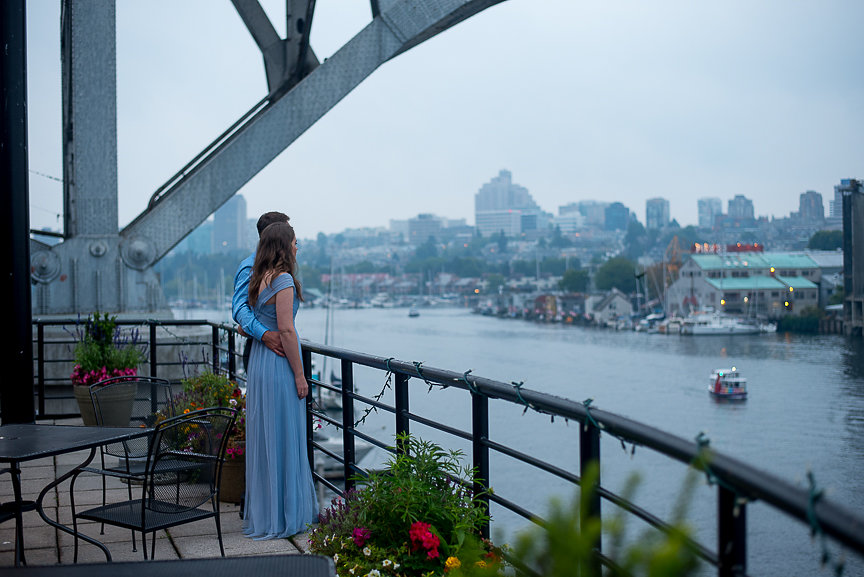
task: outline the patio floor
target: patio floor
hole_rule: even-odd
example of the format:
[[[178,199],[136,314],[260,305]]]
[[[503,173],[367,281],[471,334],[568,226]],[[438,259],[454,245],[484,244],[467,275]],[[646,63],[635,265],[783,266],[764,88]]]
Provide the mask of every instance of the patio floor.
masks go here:
[[[207,519],[157,532],[155,559],[186,559],[220,557],[215,520]],[[300,534],[288,539],[257,541],[243,537],[238,505],[221,503],[221,523],[226,556],[240,556],[286,554],[301,554],[307,552],[306,534]],[[36,511],[23,513],[24,536],[26,560],[29,566],[73,563],[73,537],[46,524]],[[24,499],[35,500],[43,487],[87,458],[86,451],[22,463],[22,490]],[[137,533],[137,551],[133,551],[130,530],[106,526],[102,536],[98,523],[78,522],[81,532],[102,542],[108,547],[114,561],[144,561],[140,537]],[[64,482],[46,497],[44,504],[46,515],[65,524],[71,524],[68,482]],[[101,504],[101,478],[93,474],[81,474],[75,484],[76,509],[88,505]],[[14,566],[15,524],[13,520],[0,525],[0,567]],[[105,563],[105,554],[96,547],[80,540],[78,563]],[[128,499],[126,486],[116,479],[108,479],[108,501]],[[0,477],[0,502],[13,501],[12,485],[7,474]],[[56,421],[65,425],[82,424],[79,420]],[[54,421],[39,421],[46,424]]]

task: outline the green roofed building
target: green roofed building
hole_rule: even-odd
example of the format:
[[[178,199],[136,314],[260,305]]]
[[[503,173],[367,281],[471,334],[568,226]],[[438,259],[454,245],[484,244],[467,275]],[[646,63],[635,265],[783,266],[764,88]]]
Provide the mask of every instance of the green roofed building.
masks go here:
[[[681,267],[679,278],[667,289],[666,298],[667,314],[685,315],[691,311],[708,307],[730,314],[774,318],[789,314],[797,314],[806,307],[819,306],[819,297],[822,269],[819,262],[806,253],[768,252],[737,252],[722,254],[694,254]]]

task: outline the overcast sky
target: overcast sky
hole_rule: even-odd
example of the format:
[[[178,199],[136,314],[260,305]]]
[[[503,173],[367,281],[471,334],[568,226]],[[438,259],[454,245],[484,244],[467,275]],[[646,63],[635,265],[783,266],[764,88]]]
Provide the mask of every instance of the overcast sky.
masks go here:
[[[738,193],[753,199],[756,215],[785,216],[798,209],[799,194],[809,189],[822,193],[826,209],[841,178],[864,177],[864,2],[859,1],[509,0],[484,11],[382,66],[242,189],[251,219],[268,210],[288,212],[301,238],[363,226],[380,226],[424,212],[473,221],[473,198],[480,186],[506,167],[544,209],[555,214],[560,205],[581,200],[622,201],[644,222],[646,198],[658,196],[671,200],[671,215],[684,225],[697,223],[696,199],[712,195],[726,202]],[[121,228],[142,211],[154,191],[267,92],[261,55],[229,0],[117,0],[119,203]],[[31,0],[27,3],[30,171],[61,177],[59,22],[59,0]],[[318,0],[310,42],[320,60],[331,55],[371,19],[367,0]],[[62,184],[31,172],[31,227],[62,227]],[[284,37],[284,1],[261,2]]]

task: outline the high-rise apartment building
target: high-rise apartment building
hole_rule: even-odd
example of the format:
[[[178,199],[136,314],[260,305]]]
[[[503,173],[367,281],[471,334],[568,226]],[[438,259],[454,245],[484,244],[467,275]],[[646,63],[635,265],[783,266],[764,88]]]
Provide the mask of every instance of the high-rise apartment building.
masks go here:
[[[742,195],[737,195],[728,201],[728,216],[732,219],[747,219],[752,220],[755,218],[755,214],[752,200],[749,199]]]
[[[486,237],[503,232],[506,236],[515,237],[527,232],[540,230],[548,226],[549,216],[540,209],[526,188],[513,183],[511,172],[502,169],[498,176],[483,185],[475,195],[475,225],[478,232]]]
[[[231,198],[214,213],[214,219],[211,251],[215,253],[239,250],[248,250],[246,230],[247,222],[247,210],[245,198],[241,194],[236,194]]]
[[[811,224],[815,224],[823,222],[825,217],[822,195],[816,191],[808,190],[800,195],[799,208],[799,218],[802,223]]]
[[[613,202],[605,208],[605,230],[626,230],[630,219],[630,210],[620,202]]]
[[[646,200],[646,229],[662,229],[668,226],[670,221],[670,203],[666,199],[657,197]]]
[[[716,217],[722,214],[722,203],[721,198],[711,197],[702,198],[697,201],[698,211],[698,226],[701,228],[714,228]]]

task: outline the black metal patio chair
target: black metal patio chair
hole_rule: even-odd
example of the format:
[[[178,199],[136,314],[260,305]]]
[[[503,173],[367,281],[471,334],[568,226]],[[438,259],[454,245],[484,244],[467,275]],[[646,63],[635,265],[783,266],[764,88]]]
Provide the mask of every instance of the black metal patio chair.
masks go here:
[[[171,384],[165,378],[137,376],[112,377],[98,382],[90,386],[89,390],[97,426],[153,427],[158,420],[175,416]],[[85,471],[102,475],[102,504],[106,505],[107,477],[121,478],[128,486],[129,499],[132,500],[132,483],[141,483],[145,470],[146,459],[148,452],[148,438],[143,437],[102,447],[100,451],[101,467],[86,467]],[[132,533],[133,551],[137,551],[136,538]]]
[[[220,554],[225,557],[219,512],[219,492],[222,466],[230,430],[236,417],[236,412],[233,408],[215,407],[184,414],[158,423],[150,439],[143,480],[140,490],[140,498],[105,505],[77,512],[72,502],[73,531],[78,534],[78,520],[83,519],[126,528],[142,533],[144,559],[147,560],[146,533],[152,533],[151,560],[155,553],[156,531],[209,518],[215,518]],[[75,538],[75,559],[77,562],[78,542]],[[209,502],[211,507],[203,508]]]

